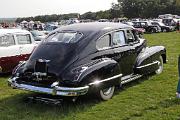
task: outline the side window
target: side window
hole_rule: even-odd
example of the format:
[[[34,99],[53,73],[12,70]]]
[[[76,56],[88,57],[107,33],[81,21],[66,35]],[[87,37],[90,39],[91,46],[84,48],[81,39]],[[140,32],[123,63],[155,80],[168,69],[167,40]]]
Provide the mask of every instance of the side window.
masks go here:
[[[141,26],[146,26],[147,24],[143,22],[142,21]]]
[[[23,44],[31,44],[31,38],[29,34],[25,34],[27,35],[16,35],[18,43],[18,44],[22,45]]]
[[[6,35],[4,36],[0,36],[0,47],[6,47],[10,46],[15,45],[15,41],[13,35]]]
[[[97,48],[98,49],[102,49],[110,47],[110,41],[111,35],[109,34],[107,35],[106,35],[102,37],[98,40],[96,44]]]
[[[119,32],[115,32],[113,35],[113,41],[112,39],[113,45],[122,45],[126,44],[124,33],[123,31],[117,31]]]

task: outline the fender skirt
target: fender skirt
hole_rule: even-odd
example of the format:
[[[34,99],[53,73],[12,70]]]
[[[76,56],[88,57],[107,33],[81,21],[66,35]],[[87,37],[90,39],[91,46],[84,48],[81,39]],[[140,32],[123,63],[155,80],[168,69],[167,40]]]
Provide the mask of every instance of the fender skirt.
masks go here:
[[[117,62],[114,60],[107,58],[103,58],[101,61],[95,64],[94,64],[91,66],[79,76],[79,80],[82,84],[80,85],[86,85],[90,86],[90,88],[94,89],[94,87],[100,89],[110,87],[116,85],[118,85],[120,83],[120,79],[122,76],[123,75],[119,73],[121,73],[119,68],[120,68]],[[97,80],[96,81],[96,77],[99,77],[99,76],[95,76],[98,75],[100,74],[104,76],[100,76],[100,78],[101,79],[97,78]],[[90,79],[85,79],[88,78]],[[94,75],[94,79],[93,77]]]
[[[136,62],[134,69],[135,69],[135,73],[140,74],[148,74],[153,72],[158,69],[159,59],[161,55],[163,58],[163,62],[166,63],[166,51],[165,47],[161,46],[155,46],[153,47],[148,47],[143,50],[142,51],[138,56]]]

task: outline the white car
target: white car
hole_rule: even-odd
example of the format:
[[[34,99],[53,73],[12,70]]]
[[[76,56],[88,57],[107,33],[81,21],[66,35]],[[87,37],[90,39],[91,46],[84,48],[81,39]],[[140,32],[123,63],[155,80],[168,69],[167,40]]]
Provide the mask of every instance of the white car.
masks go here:
[[[34,39],[29,31],[18,29],[0,29],[0,73],[4,73],[11,72],[13,69],[20,61],[24,61],[28,59],[30,55],[37,45],[34,40]]]

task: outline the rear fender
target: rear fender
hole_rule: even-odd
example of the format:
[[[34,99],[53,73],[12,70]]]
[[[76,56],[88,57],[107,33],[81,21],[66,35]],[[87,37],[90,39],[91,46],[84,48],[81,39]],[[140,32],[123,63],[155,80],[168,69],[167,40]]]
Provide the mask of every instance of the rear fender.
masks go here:
[[[101,61],[91,66],[85,71],[80,75],[78,80],[81,84],[82,86],[87,85],[89,85],[91,89],[92,88],[97,87],[99,89],[106,88],[111,86],[116,85],[120,83],[121,74],[120,74],[121,72],[119,68],[120,68],[117,62],[114,60],[107,58],[103,58]]]
[[[135,68],[135,72],[138,74],[147,74],[153,72],[158,69],[158,60],[161,55],[163,59],[164,64],[165,62],[166,64],[166,50],[164,46],[156,46],[152,47],[148,47],[143,50],[142,51],[138,56],[136,61]]]

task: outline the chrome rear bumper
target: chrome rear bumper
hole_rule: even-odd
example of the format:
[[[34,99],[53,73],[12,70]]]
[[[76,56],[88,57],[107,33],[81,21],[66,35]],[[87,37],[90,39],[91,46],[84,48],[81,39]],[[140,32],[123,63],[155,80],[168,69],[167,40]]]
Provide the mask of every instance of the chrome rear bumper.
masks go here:
[[[15,81],[19,78],[18,77],[14,77],[14,78],[8,80],[8,85],[14,88],[21,89],[21,90],[25,90],[35,92],[50,94],[54,95],[65,96],[77,96],[84,95],[88,92],[89,88],[89,86],[81,87],[74,88],[64,87],[55,86],[51,88],[48,88],[35,86],[24,84],[20,84]]]
[[[112,77],[98,81],[93,82],[88,84],[87,86],[81,87],[71,88],[73,87],[60,87],[58,82],[54,82],[51,86],[51,88],[47,88],[43,87],[35,86],[27,84],[23,84],[17,83],[17,80],[20,78],[16,77],[10,78],[8,81],[8,85],[14,88],[35,92],[50,94],[54,95],[65,96],[78,96],[85,95],[88,91],[90,87],[105,83],[105,82],[114,80],[114,79],[122,77],[122,74],[118,74],[120,75],[116,75]]]

